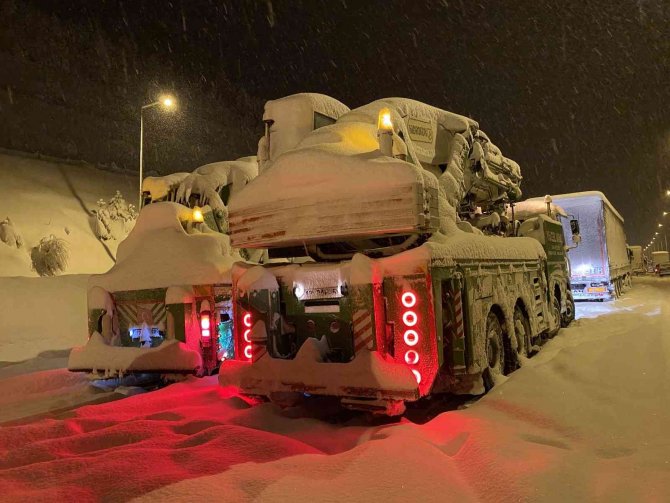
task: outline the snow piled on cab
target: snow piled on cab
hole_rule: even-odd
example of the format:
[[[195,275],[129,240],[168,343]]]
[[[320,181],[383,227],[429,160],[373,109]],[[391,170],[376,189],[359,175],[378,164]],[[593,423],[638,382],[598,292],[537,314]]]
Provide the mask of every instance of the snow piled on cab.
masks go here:
[[[142,186],[142,192],[148,192],[153,202],[166,198],[170,192],[176,189],[179,185],[190,173],[185,172],[179,172],[161,176],[150,176],[143,179]]]
[[[547,205],[543,198],[532,198],[530,199],[514,203],[514,210],[512,213],[512,208],[508,206],[506,214],[511,220],[513,213],[515,219],[521,221],[541,215],[547,215]],[[560,206],[554,203],[550,203],[550,209],[553,215],[559,215],[563,217],[568,217],[567,212]]]
[[[203,228],[206,231],[189,234],[185,231],[182,222],[188,222],[192,217],[192,210],[177,203],[162,202],[149,205],[143,208],[134,228],[126,239],[119,246],[117,262],[107,274],[91,276],[89,287],[99,286],[111,292],[125,290],[168,287],[174,285],[208,284],[230,282],[230,270],[234,261],[240,259],[232,250],[228,236]]]

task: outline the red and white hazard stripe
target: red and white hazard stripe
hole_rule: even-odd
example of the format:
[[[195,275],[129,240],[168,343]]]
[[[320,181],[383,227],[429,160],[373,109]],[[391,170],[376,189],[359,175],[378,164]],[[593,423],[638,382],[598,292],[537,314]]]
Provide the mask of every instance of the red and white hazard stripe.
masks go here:
[[[454,306],[455,328],[455,337],[460,338],[464,337],[464,326],[463,307],[461,291],[457,289],[454,293]]]
[[[373,329],[373,322],[371,312],[367,310],[359,310],[354,313],[353,318],[354,346],[355,353],[365,347],[372,351],[374,342]]]
[[[252,347],[252,362],[256,362],[258,360],[264,355],[267,353],[266,345],[264,340],[262,344],[253,344]]]

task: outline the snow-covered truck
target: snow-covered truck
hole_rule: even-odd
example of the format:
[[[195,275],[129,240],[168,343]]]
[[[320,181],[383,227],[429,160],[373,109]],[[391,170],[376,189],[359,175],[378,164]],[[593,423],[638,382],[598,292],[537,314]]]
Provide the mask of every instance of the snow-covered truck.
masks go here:
[[[629,245],[628,248],[632,274],[638,275],[646,273],[645,268],[643,256],[643,250],[641,246],[637,245]]]
[[[221,360],[233,356],[232,333],[232,288],[230,269],[235,260],[260,260],[264,251],[232,249],[227,233],[227,202],[230,194],[240,189],[256,176],[258,168],[255,156],[205,165],[188,174],[184,173],[144,179],[144,206],[131,233],[119,246],[116,263],[108,273],[91,276],[88,285],[88,325],[89,339],[86,345],[72,350],[68,366],[72,371],[88,371],[104,376],[135,372],[180,373],[209,374],[217,368]]]
[[[575,300],[604,300],[618,298],[631,283],[631,267],[627,249],[623,218],[602,192],[591,191],[576,193],[554,195],[552,199],[567,212],[579,221],[581,241],[578,247],[571,251],[569,255],[571,267],[571,287]]]
[[[315,101],[325,108],[342,110],[342,104],[327,96],[302,94],[267,103],[265,110],[266,137],[259,143],[262,173],[231,199],[229,220],[233,247],[267,248],[271,257],[310,257],[313,262],[255,266],[237,263],[233,270],[233,308],[236,358],[224,361],[218,374],[221,386],[236,386],[245,393],[275,397],[288,393],[338,396],[344,406],[390,414],[403,413],[404,404],[438,392],[481,393],[493,385],[497,376],[513,371],[544,339],[558,331],[567,296],[552,276],[545,246],[564,242],[559,224],[547,216],[538,218],[525,228],[534,238],[509,236],[515,227],[505,216],[504,205],[520,197],[520,166],[503,156],[472,119],[411,100],[395,98],[380,100],[343,114],[334,122],[311,131],[312,117],[300,111]],[[290,127],[310,131],[301,136]]]
[[[670,275],[670,254],[668,251],[664,251],[653,251],[651,255],[651,259],[654,273],[660,276],[665,276]]]

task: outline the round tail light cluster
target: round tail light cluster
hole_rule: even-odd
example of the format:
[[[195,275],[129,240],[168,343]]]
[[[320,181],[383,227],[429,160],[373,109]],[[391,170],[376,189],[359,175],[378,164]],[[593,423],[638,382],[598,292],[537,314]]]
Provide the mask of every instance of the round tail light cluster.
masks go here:
[[[415,329],[418,322],[418,315],[412,308],[416,307],[417,301],[416,295],[412,292],[408,291],[402,294],[401,298],[401,302],[404,308],[402,315],[402,320],[405,327],[405,331],[403,337],[405,344],[410,347],[405,353],[404,357],[405,363],[411,366],[418,365],[420,358],[420,354],[413,348],[419,343],[419,334]],[[412,372],[416,378],[417,384],[420,384],[422,376],[418,370],[411,368]]]
[[[243,345],[244,343],[243,352],[244,356],[251,361],[252,355],[252,348],[250,336],[251,332],[252,324],[252,318],[251,313],[247,312],[242,316],[243,326]]]

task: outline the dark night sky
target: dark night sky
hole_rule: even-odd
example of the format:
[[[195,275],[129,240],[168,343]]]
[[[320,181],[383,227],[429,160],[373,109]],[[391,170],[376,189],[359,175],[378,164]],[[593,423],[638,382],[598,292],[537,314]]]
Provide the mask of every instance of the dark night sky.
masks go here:
[[[220,121],[230,120],[225,109],[240,104],[231,89],[240,89],[250,97],[248,114],[257,114],[258,130],[249,130],[242,149],[253,146],[260,131],[260,102],[300,91],[323,92],[355,107],[384,96],[406,96],[475,118],[506,155],[518,161],[525,176],[523,187],[526,196],[586,190],[602,190],[626,218],[629,242],[645,244],[663,208],[663,191],[670,186],[670,4],[665,0],[444,1],[284,0],[232,1],[30,0],[30,4],[76,31],[100,32],[112,60],[122,55],[113,44],[123,43],[123,58],[130,52],[135,59],[135,73],[147,92],[162,86],[179,90],[187,87],[193,115],[199,107],[220,107]],[[218,87],[220,97],[206,105],[205,94]]]

